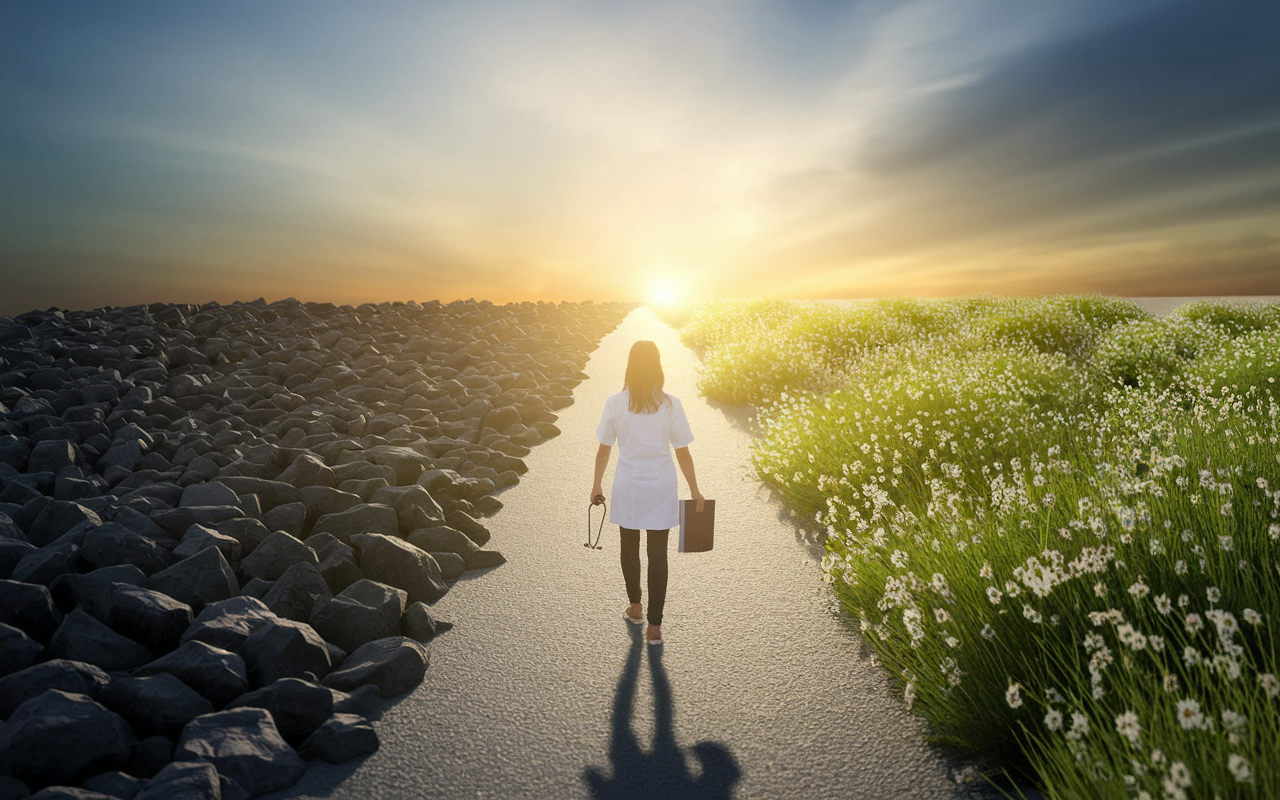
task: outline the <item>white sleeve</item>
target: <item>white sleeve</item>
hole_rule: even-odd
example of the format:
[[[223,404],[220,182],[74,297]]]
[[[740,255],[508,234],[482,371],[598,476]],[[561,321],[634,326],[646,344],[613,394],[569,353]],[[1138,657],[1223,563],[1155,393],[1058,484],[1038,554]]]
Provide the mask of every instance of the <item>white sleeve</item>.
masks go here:
[[[678,398],[671,397],[673,410],[673,415],[671,431],[671,445],[677,449],[686,447],[695,440],[682,405]]]
[[[615,444],[616,440],[616,435],[614,422],[610,413],[610,406],[607,400],[596,433],[597,440],[604,445],[611,446]]]

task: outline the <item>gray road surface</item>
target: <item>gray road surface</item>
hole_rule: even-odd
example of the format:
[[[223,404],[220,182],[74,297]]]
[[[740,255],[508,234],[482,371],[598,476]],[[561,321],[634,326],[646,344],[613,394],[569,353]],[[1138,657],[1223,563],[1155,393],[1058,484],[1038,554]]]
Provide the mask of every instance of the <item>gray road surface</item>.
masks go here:
[[[708,403],[694,389],[698,362],[672,329],[641,307],[603,340],[558,424],[564,434],[532,451],[524,481],[501,496],[506,508],[490,520],[494,546],[508,556],[508,564],[463,578],[435,607],[437,617],[457,624],[432,644],[432,662],[422,686],[387,709],[377,725],[383,747],[368,759],[339,766],[317,765],[283,798],[716,798],[943,798],[959,794],[941,757],[923,743],[924,725],[889,694],[886,678],[853,631],[828,610],[830,599],[817,570],[818,553],[765,489],[750,479],[747,466],[752,438],[739,410]],[[657,659],[639,639],[642,630],[625,622],[617,529],[606,525],[601,552],[583,548],[597,424],[606,395],[621,390],[628,349],[638,339],[655,340],[662,354],[667,390],[683,400],[696,438],[691,448],[703,493],[717,500],[717,544],[712,554],[676,554],[673,531],[663,653]]]

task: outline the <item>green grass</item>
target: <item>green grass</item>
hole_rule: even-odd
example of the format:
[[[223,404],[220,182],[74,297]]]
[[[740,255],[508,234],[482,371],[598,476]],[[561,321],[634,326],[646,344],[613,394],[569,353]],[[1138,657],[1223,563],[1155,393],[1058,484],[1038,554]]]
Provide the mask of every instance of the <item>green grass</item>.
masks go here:
[[[700,387],[708,397],[758,405],[763,431],[752,452],[756,473],[796,509],[826,529],[824,576],[914,709],[928,718],[935,736],[968,749],[986,767],[1028,775],[1052,797],[1280,797],[1280,701],[1273,627],[1280,614],[1280,410],[1280,328],[1275,308],[1200,303],[1158,320],[1126,300],[1084,296],[1024,299],[983,297],[954,301],[881,301],[844,309],[772,302],[709,303],[689,310],[681,335],[705,358]],[[1201,721],[1187,729],[1178,719],[1179,701],[1197,702]]]

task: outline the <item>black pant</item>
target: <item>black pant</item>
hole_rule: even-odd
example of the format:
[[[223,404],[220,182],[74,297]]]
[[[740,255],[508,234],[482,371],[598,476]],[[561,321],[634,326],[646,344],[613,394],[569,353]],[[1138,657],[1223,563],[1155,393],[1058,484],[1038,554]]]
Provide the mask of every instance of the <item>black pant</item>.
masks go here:
[[[667,554],[667,542],[669,529],[647,531],[648,582],[649,602],[647,618],[651,625],[661,625],[668,579]],[[621,565],[629,600],[632,604],[641,602],[639,546],[639,529],[620,528],[621,538]]]

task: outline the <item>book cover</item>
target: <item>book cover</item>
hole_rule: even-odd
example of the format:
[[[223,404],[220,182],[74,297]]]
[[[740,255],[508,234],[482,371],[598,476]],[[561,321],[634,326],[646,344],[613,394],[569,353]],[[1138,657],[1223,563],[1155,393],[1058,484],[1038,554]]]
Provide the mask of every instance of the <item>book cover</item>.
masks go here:
[[[714,500],[704,499],[704,510],[700,513],[696,511],[697,500],[682,500],[680,504],[680,528],[678,552],[705,552],[713,549],[714,531]]]

